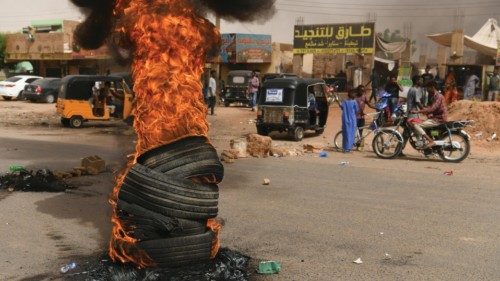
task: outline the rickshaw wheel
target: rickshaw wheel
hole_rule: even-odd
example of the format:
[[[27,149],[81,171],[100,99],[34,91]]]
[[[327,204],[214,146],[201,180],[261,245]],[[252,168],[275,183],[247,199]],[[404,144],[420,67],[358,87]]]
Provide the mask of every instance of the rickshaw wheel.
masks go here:
[[[295,141],[301,141],[303,139],[304,133],[304,129],[302,127],[298,126],[292,131],[290,131],[291,136],[292,136]]]
[[[73,128],[81,128],[83,124],[83,118],[80,116],[72,116],[69,120],[70,127]]]

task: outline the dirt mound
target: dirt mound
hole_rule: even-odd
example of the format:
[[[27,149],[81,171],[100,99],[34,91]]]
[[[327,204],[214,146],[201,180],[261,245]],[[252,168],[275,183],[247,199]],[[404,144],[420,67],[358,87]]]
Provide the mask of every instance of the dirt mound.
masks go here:
[[[448,117],[449,120],[473,120],[476,122],[471,126],[466,128],[466,130],[471,136],[473,140],[483,144],[489,143],[492,146],[500,146],[500,141],[498,141],[498,136],[495,140],[491,140],[492,135],[495,133],[500,134],[500,102],[485,102],[467,101],[463,100],[451,104],[448,109],[449,116]]]

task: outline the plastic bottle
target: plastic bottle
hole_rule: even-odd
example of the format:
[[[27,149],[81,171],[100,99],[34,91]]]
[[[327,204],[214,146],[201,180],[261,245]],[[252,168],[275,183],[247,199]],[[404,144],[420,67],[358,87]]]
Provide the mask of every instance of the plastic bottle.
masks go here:
[[[73,263],[66,264],[65,266],[61,267],[60,272],[62,273],[66,273],[71,270],[76,268],[76,266],[77,266],[75,262],[71,262]]]

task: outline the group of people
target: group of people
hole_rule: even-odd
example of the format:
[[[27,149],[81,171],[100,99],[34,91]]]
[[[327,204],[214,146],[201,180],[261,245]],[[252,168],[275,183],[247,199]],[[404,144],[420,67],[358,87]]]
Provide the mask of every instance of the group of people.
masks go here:
[[[124,94],[119,92],[112,88],[112,85],[110,81],[105,81],[104,83],[100,82],[96,82],[92,89],[91,103],[93,107],[93,114],[96,116],[104,116],[105,110],[105,106],[109,106],[113,108],[112,115],[119,116],[123,111]]]
[[[446,99],[438,90],[437,84],[427,68],[423,75],[413,77],[413,85],[409,91],[406,98],[408,114],[408,121],[412,126],[416,135],[423,138],[428,141],[423,149],[434,146],[434,142],[432,138],[426,134],[424,128],[434,127],[447,121]],[[347,153],[352,151],[357,144],[361,149],[363,142],[356,144],[356,134],[362,135],[365,124],[365,110],[366,106],[374,108],[370,103],[373,97],[373,93],[369,100],[365,95],[365,87],[361,85],[354,89],[348,92],[348,99],[342,102],[341,106],[342,112],[343,150]],[[383,90],[391,95],[390,100],[389,107],[392,112],[401,101],[399,94],[404,89],[397,83],[396,77],[392,76]],[[427,116],[426,120],[421,120],[419,114],[423,114]]]

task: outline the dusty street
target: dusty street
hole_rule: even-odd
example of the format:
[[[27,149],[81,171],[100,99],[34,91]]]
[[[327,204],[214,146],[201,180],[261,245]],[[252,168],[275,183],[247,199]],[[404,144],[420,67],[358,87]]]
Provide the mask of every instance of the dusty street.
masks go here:
[[[485,142],[473,143],[471,156],[461,164],[449,164],[433,159],[425,159],[411,150],[405,151],[408,157],[388,161],[377,159],[371,150],[347,154],[330,151],[327,158],[319,158],[317,154],[286,158],[242,159],[226,166],[225,179],[220,186],[221,195],[219,216],[226,222],[221,236],[223,245],[245,253],[257,260],[276,260],[282,262],[284,270],[278,275],[264,277],[253,275],[254,280],[498,280],[500,276],[500,224],[500,153],[496,147]],[[61,266],[73,261],[80,264],[90,259],[95,259],[105,251],[110,231],[108,195],[113,185],[113,173],[119,169],[133,145],[134,137],[122,122],[87,123],[85,128],[77,130],[61,128],[53,105],[0,101],[0,172],[6,172],[11,164],[20,164],[31,168],[70,169],[79,165],[80,158],[91,155],[99,155],[107,161],[109,171],[98,176],[81,177],[71,180],[77,189],[61,194],[8,192],[0,190],[0,280],[57,280],[63,277],[58,271]],[[248,109],[235,107],[217,107],[215,116],[208,116],[212,141],[218,150],[227,148],[231,139],[256,130],[252,121],[256,115]],[[339,130],[339,109],[333,108],[325,135],[307,137],[300,143],[291,142],[282,135],[274,135],[276,143],[300,147],[306,143],[331,144],[335,133]],[[270,178],[270,186],[262,186],[263,178]],[[338,165],[342,161],[349,161],[349,166]],[[352,262],[361,257],[362,265]],[[443,175],[447,171],[453,171],[453,176]]]

